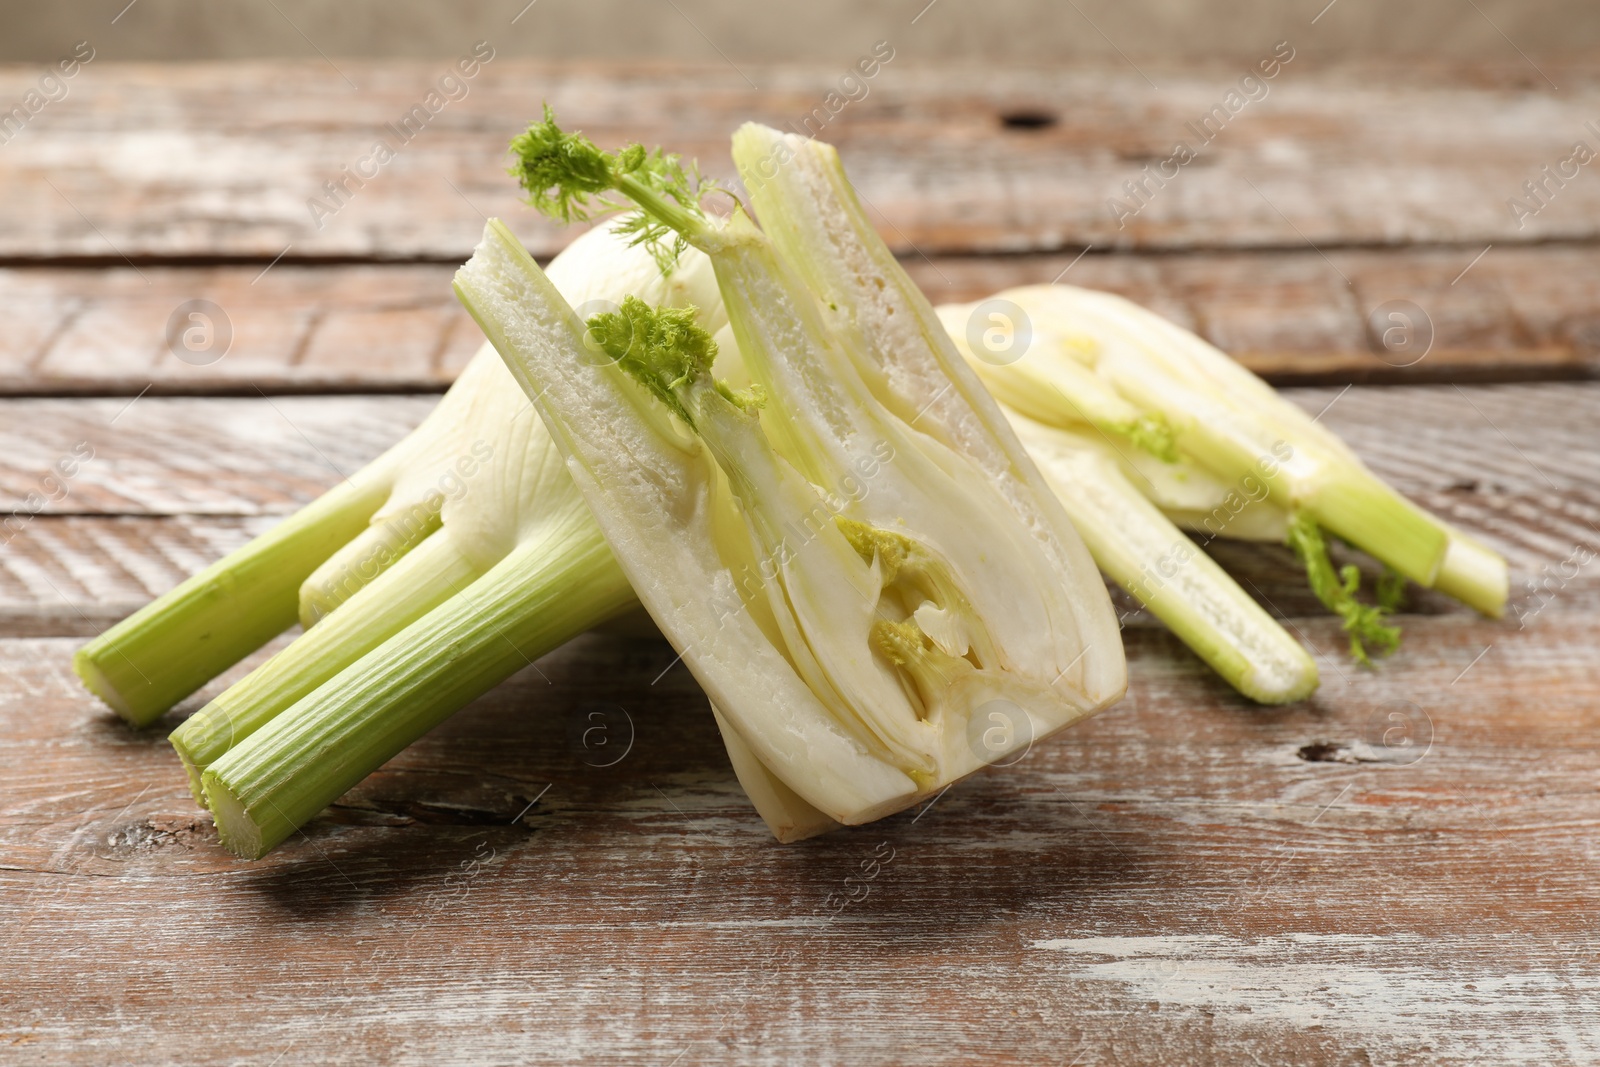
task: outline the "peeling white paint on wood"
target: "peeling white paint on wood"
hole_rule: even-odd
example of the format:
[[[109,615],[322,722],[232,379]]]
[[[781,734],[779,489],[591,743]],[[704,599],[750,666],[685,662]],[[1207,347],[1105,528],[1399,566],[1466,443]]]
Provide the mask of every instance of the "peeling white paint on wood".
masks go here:
[[[1448,1057],[1468,1055],[1529,1064],[1594,1062],[1600,1055],[1600,974],[1593,943],[1531,944],[1529,935],[1485,931],[1473,936],[1439,937],[1408,933],[1335,934],[1287,933],[1244,939],[1221,935],[1102,936],[1035,940],[1028,947],[1063,957],[1061,976],[1125,987],[1116,995],[1173,1009],[1203,1011],[1219,1025],[1274,1025],[1298,1031],[1320,1028],[1349,1032],[1384,1062],[1422,1050]]]

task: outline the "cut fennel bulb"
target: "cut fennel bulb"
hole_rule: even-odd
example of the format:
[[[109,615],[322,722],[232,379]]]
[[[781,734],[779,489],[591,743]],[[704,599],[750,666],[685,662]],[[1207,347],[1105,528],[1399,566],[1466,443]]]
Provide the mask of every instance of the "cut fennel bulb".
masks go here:
[[[1041,485],[1023,447],[1043,472],[1041,495],[1054,495],[1086,542],[1099,567],[1150,608],[1230,683],[1257,701],[1286,702],[1304,698],[1317,684],[1315,665],[1299,645],[1131,485],[1117,459],[1118,450],[1160,469],[1178,458],[1164,420],[1141,412],[1086,368],[1075,365],[1077,394],[1093,416],[1084,421],[1089,434],[1074,436],[1014,415],[1009,423],[963,359],[965,340],[951,333],[872,227],[831,146],[749,123],[734,136],[733,156],[776,245],[820,296],[829,324],[872,358],[864,374],[882,400],[942,439],[957,444],[978,425],[1002,448],[989,454],[994,476]],[[1167,474],[1162,480],[1169,497],[1198,504],[1205,489]],[[1001,399],[1054,394],[1034,382]],[[1121,450],[1096,446],[1112,437],[1125,440]],[[1196,480],[1213,481],[1200,471]]]
[[[514,145],[533,201],[561,215],[582,207],[578,191],[621,193],[659,225],[707,254],[715,267],[730,328],[757,388],[744,395],[711,380],[715,343],[686,319],[631,302],[620,315],[590,322],[617,362],[600,367],[582,358],[583,326],[507,230],[495,223],[457,279],[457,291],[534,399],[638,595],[749,753],[797,795],[838,822],[862,822],[902,808],[946,783],[1109,704],[1126,685],[1120,645],[1108,599],[1071,529],[1050,498],[1030,498],[1033,526],[974,458],[917,429],[874,397],[861,375],[873,360],[828,328],[813,295],[741,212],[721,223],[702,214],[673,160],[632,149],[611,157],[546,120]],[[973,729],[999,706],[1014,728],[1008,737]],[[738,505],[731,522],[719,493]]]
[[[610,207],[640,210],[577,240],[542,273],[503,225],[491,222],[455,290],[491,339],[422,426],[350,481],[85,647],[76,663],[86,682],[131,721],[147,722],[300,617],[308,632],[186,721],[171,737],[230,849],[259,857],[433,725],[548,650],[642,601],[707,693],[736,774],[777,837],[787,841],[908,807],[977,767],[1017,759],[1037,740],[1114,702],[1127,684],[1119,634],[1096,562],[1241,692],[1268,703],[1301,698],[1317,683],[1307,654],[1175,527],[1292,544],[1319,596],[1346,619],[1356,652],[1394,632],[1328,559],[1322,532],[1390,537],[1394,567],[1491,608],[1504,563],[1391,493],[1332,435],[1196,338],[1112,298],[1019,290],[1040,327],[1014,372],[978,360],[955,323],[968,309],[932,309],[876,235],[831,148],[750,125],[733,146],[765,231],[737,205],[725,221],[707,216],[693,169],[635,146],[609,156],[547,116],[516,141],[516,173],[542,211],[570,221]],[[783,155],[777,174],[753,169]]]
[[[1172,429],[1178,451],[1239,493],[1259,483],[1267,499],[1286,513],[1301,516],[1372,555],[1408,579],[1445,592],[1494,617],[1502,613],[1507,592],[1506,564],[1500,556],[1401,497],[1372,473],[1336,435],[1226,355],[1193,334],[1120,297],[1060,284],[1017,288],[995,295],[1024,312],[1031,337],[1023,340],[1019,358],[1001,364],[974,357],[971,365],[1002,394],[1030,382],[1037,387],[1031,417],[1056,425],[1084,424],[1073,388],[1078,374],[1056,375],[1051,370],[1066,360],[1089,371],[1139,410],[1163,419]],[[968,309],[951,309],[948,320],[953,326]],[[995,321],[996,329],[1015,329],[1018,324]]]
[[[1306,565],[1309,583],[1324,605],[1341,617],[1353,657],[1368,663],[1368,646],[1385,653],[1398,644],[1399,630],[1382,621],[1398,601],[1400,582],[1407,578],[1455,597],[1486,614],[1497,617],[1504,609],[1509,580],[1503,557],[1406,500],[1373,474],[1337,436],[1231,359],[1196,336],[1117,296],[1061,285],[1022,287],[999,294],[984,307],[1008,309],[992,316],[991,328],[1013,334],[1002,346],[1007,358],[996,361],[966,346],[971,366],[1002,395],[1028,394],[1031,416],[1063,429],[1093,429],[1111,444],[1116,440],[1084,412],[1093,401],[1081,387],[1086,369],[1096,380],[1095,391],[1108,386],[1123,399],[1172,429],[1177,474],[1203,467],[1213,488],[1226,487],[1210,509],[1192,502],[1169,509],[1173,519],[1209,535],[1255,539],[1278,528]],[[1323,530],[1367,552],[1390,568],[1379,584],[1378,604],[1364,604],[1356,596],[1360,573],[1351,565],[1336,572],[1328,558]],[[976,305],[941,309],[951,333],[965,336]],[[1152,476],[1134,483],[1157,500],[1172,483]],[[1153,470],[1147,457],[1126,463],[1145,473]]]

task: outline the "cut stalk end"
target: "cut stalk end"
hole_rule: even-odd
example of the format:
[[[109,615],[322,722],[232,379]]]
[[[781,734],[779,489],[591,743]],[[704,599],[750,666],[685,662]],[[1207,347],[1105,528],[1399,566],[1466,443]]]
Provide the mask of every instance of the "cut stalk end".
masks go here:
[[[191,792],[196,802],[203,807],[207,806],[202,780],[203,772],[234,745],[239,739],[235,734],[234,724],[227,707],[220,699],[210,702],[183,723],[168,739],[179,756],[188,776]]]
[[[243,857],[260,858],[373,771],[459,709],[529,663],[633,603],[633,593],[593,520],[585,513],[574,513],[572,523],[548,527],[544,537],[521,544],[484,576],[365,655],[234,746],[203,772],[201,785],[226,846]]]
[[[202,777],[206,805],[212,812],[221,843],[231,852],[243,859],[258,860],[295,830],[294,826],[263,827],[245,803],[215,775],[208,772]]]
[[[450,537],[441,535],[430,538],[373,582],[360,590],[340,609],[234,685],[187,720],[169,738],[194,778],[285,710],[477,578],[481,571],[457,549]]]
[[[75,652],[72,663],[73,669],[88,690],[124,719],[135,725],[143,725],[134,710],[108,675],[99,666],[98,660],[103,653],[116,654],[114,647],[108,644],[102,649],[93,650],[87,645]]]
[[[1499,553],[1451,529],[1449,544],[1438,576],[1433,587],[1491,618],[1500,618],[1504,614],[1509,592],[1509,576],[1507,562]]]

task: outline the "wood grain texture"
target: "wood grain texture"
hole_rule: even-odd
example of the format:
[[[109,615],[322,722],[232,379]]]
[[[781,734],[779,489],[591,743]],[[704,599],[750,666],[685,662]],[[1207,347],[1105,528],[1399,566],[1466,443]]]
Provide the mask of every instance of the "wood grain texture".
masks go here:
[[[0,546],[0,636],[93,636],[281,520],[281,516],[191,515],[159,516],[41,515],[31,519]]]
[[[1334,672],[1313,702],[1274,711],[1246,705],[1161,631],[1128,632],[1132,691],[1119,707],[1034,749],[1018,766],[977,775],[922,810],[790,847],[774,846],[740,794],[699,691],[673,657],[663,643],[583,638],[487,696],[389,764],[267,860],[248,865],[221,852],[159,734],[131,734],[81,691],[67,669],[72,640],[0,641],[0,668],[12,679],[0,699],[0,885],[6,904],[3,1035],[8,1062],[196,1061],[442,1062],[949,1063],[1584,1063],[1599,1055],[1595,829],[1595,615],[1554,611],[1524,633],[1461,616],[1410,620],[1408,645],[1378,672]],[[570,741],[572,722],[611,706],[619,759]],[[1333,646],[1337,628],[1324,618],[1303,623],[1315,644]]]
[[[1488,251],[1408,248],[1115,255],[1087,254],[905,258],[906,269],[932,300],[940,303],[973,300],[1013,286],[1060,282],[1120,293],[1204,337],[1274,384],[1455,382],[1462,383],[1593,376],[1600,337],[1600,254],[1586,247],[1496,247]],[[1392,319],[1382,310],[1406,301],[1413,306]],[[1413,326],[1414,335],[1384,333],[1394,326]]]
[[[441,266],[305,267],[263,264],[243,267],[0,270],[0,299],[16,310],[15,327],[0,343],[0,392],[29,395],[175,393],[372,391],[442,389],[456,376],[483,339],[450,292],[451,268]],[[203,299],[221,310],[201,312],[207,321],[190,320],[184,305]],[[184,331],[198,330],[186,347]]]
[[[914,41],[906,38],[860,100],[841,109],[821,133],[839,146],[858,186],[897,249],[925,253],[1047,250],[1091,244],[1122,248],[1245,248],[1449,243],[1475,253],[1487,243],[1593,239],[1600,214],[1600,185],[1579,178],[1552,192],[1549,206],[1521,220],[1506,205],[1545,166],[1560,163],[1600,109],[1600,78],[1581,60],[1548,66],[1559,96],[1515,56],[1499,66],[1440,67],[1414,62],[1318,69],[1309,47],[1267,84],[1269,95],[1238,110],[1194,160],[1121,226],[1107,202],[1181,141],[1201,144],[1188,127],[1219,105],[1248,69],[1133,70],[1095,65],[1067,70],[914,66]],[[504,146],[545,100],[604,147],[639,138],[701,159],[713,176],[728,177],[727,137],[744,120],[796,126],[834,90],[844,67],[779,67],[751,71],[756,90],[729,67],[551,65],[504,59],[481,69],[465,99],[447,105],[332,217],[317,221],[307,202],[369,153],[386,124],[399,123],[449,68],[444,61],[341,64],[355,89],[325,63],[238,63],[169,67],[95,63],[81,71],[66,99],[41,112],[0,154],[0,258],[85,257],[108,264],[162,257],[342,256],[460,260],[471,250],[487,214],[509,217],[537,253],[551,253],[565,241],[555,227],[529,218],[504,171]],[[0,70],[0,99],[20,98],[38,76],[31,68]],[[1013,128],[1003,118],[1023,112],[1048,118],[1044,128]]]
[[[1463,251],[1418,249],[1226,253],[906,258],[906,266],[933,301],[970,302],[1011,287],[1060,280],[1120,293],[1201,334],[1279,384],[1329,382],[1497,381],[1593,376],[1600,351],[1600,248],[1495,248],[1476,263]],[[13,327],[0,341],[0,395],[183,394],[437,390],[446,387],[481,342],[481,334],[450,293],[451,265],[301,267],[281,264],[264,271],[262,266],[0,269],[0,301],[15,309]],[[221,309],[205,347],[192,352],[171,337],[192,325],[177,310],[191,300],[209,300]],[[1383,335],[1392,323],[1373,311],[1394,301],[1409,301],[1421,311],[1411,347],[1384,346]]]
[[[1600,1059],[1597,753],[1600,509],[1600,383],[1522,381],[1591,378],[1600,337],[1600,186],[1581,174],[1520,225],[1505,202],[1600,120],[1600,82],[1591,63],[1541,63],[1558,95],[1528,65],[1317,67],[1309,47],[1121,230],[1106,204],[1235,85],[1243,69],[916,69],[909,35],[892,63],[828,127],[886,236],[936,302],[1054,278],[1124,293],[1210,338],[1289,390],[1400,490],[1508,554],[1513,572],[1512,617],[1491,623],[1432,593],[1411,598],[1401,650],[1374,671],[1354,669],[1285,548],[1214,543],[1211,552],[1314,650],[1324,681],[1314,700],[1281,710],[1249,706],[1123,597],[1131,686],[1120,706],[911,812],[791,847],[774,846],[733,779],[702,695],[665,642],[612,635],[584,636],[485,696],[355,789],[264,862],[244,864],[220,850],[162,733],[284,640],[217,680],[152,731],[133,733],[85,693],[69,669],[78,642],[293,511],[407,433],[435,403],[439,391],[477,345],[446,284],[490,214],[506,216],[540,256],[569,239],[516,205],[501,147],[544,98],[601,142],[660,140],[727,175],[726,136],[745,118],[787,124],[817,106],[842,71],[824,67],[728,69],[494,63],[320,229],[306,203],[424,95],[445,64],[381,63],[299,63],[158,67],[95,62],[0,152],[0,297],[12,312],[0,352],[0,1063],[119,1062],[1193,1064],[1590,1063]],[[233,336],[225,357],[178,359],[167,336],[173,309],[194,298],[222,306]],[[1374,307],[1409,300],[1426,313],[1433,346],[1419,363],[1383,349]],[[0,99],[20,99],[38,72],[3,68]],[[603,710],[606,747],[583,733]]]
[[[0,514],[12,514],[14,531],[0,548],[0,635],[93,634],[305,503],[403,436],[432,406],[431,396],[329,397],[217,398],[69,399],[0,400]],[[1512,568],[1513,618],[1540,613],[1550,601],[1600,596],[1589,569],[1564,564],[1585,551],[1600,551],[1600,457],[1592,446],[1592,428],[1600,419],[1600,385],[1545,383],[1459,389],[1453,386],[1305,388],[1285,392],[1350,442],[1375,470],[1408,496],[1506,553]],[[1287,549],[1214,542],[1210,551],[1279,616],[1298,617],[1318,612]],[[65,485],[66,494],[30,513],[28,493],[43,493],[51,466],[86,440],[95,453]],[[1418,591],[1412,610],[1432,614],[1464,610],[1442,597]]]
[[[341,477],[351,475],[414,427],[438,401],[434,396],[336,397],[173,398],[146,396],[141,398],[0,400],[0,512],[21,509],[38,514],[286,514],[315,497]],[[53,469],[76,455],[88,455],[52,494],[49,478]]]

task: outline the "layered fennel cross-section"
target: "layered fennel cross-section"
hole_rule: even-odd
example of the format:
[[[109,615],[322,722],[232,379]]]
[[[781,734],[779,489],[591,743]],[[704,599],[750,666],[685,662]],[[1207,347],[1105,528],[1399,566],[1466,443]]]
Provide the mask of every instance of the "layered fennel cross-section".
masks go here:
[[[826,323],[817,298],[740,208],[723,221],[704,213],[674,160],[633,148],[610,156],[546,119],[513,146],[533,202],[560,216],[576,216],[597,193],[624,196],[659,230],[639,233],[643,240],[677,239],[709,256],[732,335],[753,386],[745,392],[715,380],[716,343],[686,315],[631,302],[617,314],[582,323],[504,226],[492,222],[456,289],[540,410],[639,598],[699,681],[739,745],[804,802],[838,822],[860,823],[907,806],[963,775],[1101,709],[1120,696],[1126,682],[1120,639],[1107,594],[1079,538],[1004,423],[964,414],[990,465],[932,435],[876,397],[864,378],[879,361]],[[584,338],[598,339],[611,361],[592,359]],[[926,347],[916,358],[938,376],[938,357]]]
[[[774,243],[819,295],[830,325],[874,358],[866,376],[885,403],[899,406],[922,427],[959,447],[979,429],[1007,425],[1007,416],[963,357],[966,346],[902,269],[867,217],[832,146],[748,123],[733,138],[733,158]],[[1010,414],[1012,434],[990,436],[1014,445],[1018,438],[1043,474],[1042,486],[1060,501],[1101,569],[1153,612],[1231,684],[1256,701],[1278,703],[1302,699],[1317,685],[1316,667],[1302,647],[1137,490],[1099,444],[1100,432],[1087,440]],[[1164,418],[1135,408],[1084,368],[1075,390],[1097,431],[1117,433],[1158,465],[1178,458],[1172,432]],[[1047,412],[1057,393],[1045,383],[1029,383]]]

